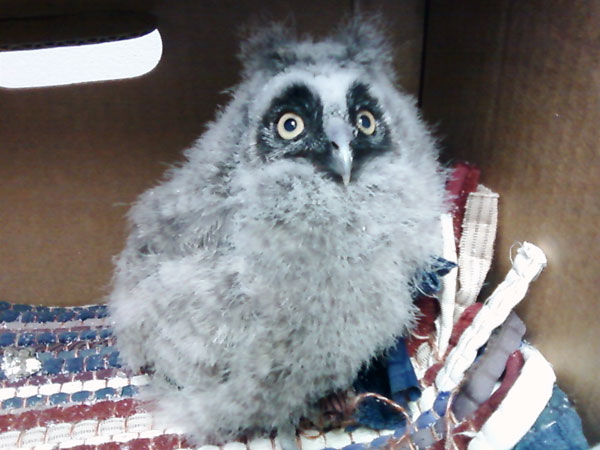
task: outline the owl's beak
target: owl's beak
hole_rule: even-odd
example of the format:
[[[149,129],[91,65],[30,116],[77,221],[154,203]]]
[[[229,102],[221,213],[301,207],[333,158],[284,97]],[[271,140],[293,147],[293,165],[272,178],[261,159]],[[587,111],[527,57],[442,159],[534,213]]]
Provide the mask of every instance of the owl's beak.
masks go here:
[[[336,174],[340,175],[345,186],[349,184],[352,170],[353,156],[350,144],[353,137],[353,130],[344,120],[338,117],[334,117],[327,122],[325,128],[325,133],[330,142],[332,147],[331,154],[331,163],[330,167]]]

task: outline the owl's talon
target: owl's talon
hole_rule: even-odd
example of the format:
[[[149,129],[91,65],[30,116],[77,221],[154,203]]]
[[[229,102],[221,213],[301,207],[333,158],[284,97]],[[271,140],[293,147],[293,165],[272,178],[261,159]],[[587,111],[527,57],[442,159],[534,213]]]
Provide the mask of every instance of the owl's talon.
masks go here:
[[[280,428],[278,431],[277,439],[282,449],[283,450],[300,450],[297,439],[296,430],[294,426],[290,425],[285,427]]]

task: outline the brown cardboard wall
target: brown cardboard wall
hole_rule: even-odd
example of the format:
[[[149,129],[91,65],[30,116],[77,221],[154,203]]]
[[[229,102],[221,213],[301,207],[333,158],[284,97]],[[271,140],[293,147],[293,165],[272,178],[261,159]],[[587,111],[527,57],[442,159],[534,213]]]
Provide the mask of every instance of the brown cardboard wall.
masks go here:
[[[0,298],[14,302],[60,305],[100,302],[107,291],[112,271],[111,259],[123,246],[125,235],[125,215],[131,202],[144,190],[156,182],[167,166],[180,159],[180,152],[202,132],[207,121],[213,118],[216,107],[228,100],[222,91],[237,82],[239,67],[236,58],[239,28],[253,17],[264,16],[279,20],[294,16],[299,30],[324,35],[356,6],[351,1],[311,0],[302,2],[282,1],[262,1],[259,7],[252,1],[154,1],[148,3],[157,19],[164,46],[162,61],[153,72],[140,78],[121,81],[25,90],[0,90]],[[395,25],[393,35],[398,44],[398,70],[402,84],[413,93],[418,93],[423,29],[424,1],[411,0],[400,3],[386,2],[376,5]],[[52,15],[123,8],[143,12],[144,3],[137,0],[104,3],[58,0],[48,2],[0,0],[0,18],[43,14]],[[368,11],[373,7],[365,3],[361,8]]]
[[[600,158],[600,1],[499,1],[493,2],[432,0],[429,5],[425,70],[422,103],[427,119],[437,122],[447,148],[447,158],[465,159],[482,167],[483,183],[501,194],[499,232],[496,248],[496,261],[490,285],[494,287],[509,268],[509,249],[513,243],[526,240],[541,246],[548,255],[548,267],[534,285],[518,310],[528,327],[527,336],[554,365],[560,384],[575,400],[584,420],[588,438],[597,443],[600,439],[597,418],[600,414],[600,389],[597,373],[600,363],[600,304],[595,293],[599,279]]]

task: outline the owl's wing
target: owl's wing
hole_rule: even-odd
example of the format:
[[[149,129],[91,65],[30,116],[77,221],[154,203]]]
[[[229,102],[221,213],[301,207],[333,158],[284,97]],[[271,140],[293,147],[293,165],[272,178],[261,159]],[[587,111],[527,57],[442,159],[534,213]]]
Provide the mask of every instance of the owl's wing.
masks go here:
[[[121,350],[125,361],[136,368],[152,362],[158,352],[176,357],[178,344],[185,341],[186,335],[203,334],[191,321],[203,324],[208,320],[198,315],[215,313],[227,291],[227,272],[216,270],[216,265],[228,249],[227,237],[230,218],[235,207],[227,194],[227,175],[224,170],[207,168],[199,169],[187,165],[172,170],[168,180],[143,194],[130,211],[131,230],[124,250],[116,261],[117,268],[113,282],[114,288],[109,299]],[[169,348],[161,348],[169,341]],[[192,332],[187,328],[189,321]]]
[[[164,258],[184,256],[192,252],[207,250],[213,251],[222,245],[231,212],[235,209],[235,205],[229,193],[229,177],[233,164],[225,159],[214,161],[204,161],[204,165],[189,163],[171,170],[166,181],[142,194],[130,212],[129,217],[132,228],[127,245],[127,251],[148,255],[156,254]]]

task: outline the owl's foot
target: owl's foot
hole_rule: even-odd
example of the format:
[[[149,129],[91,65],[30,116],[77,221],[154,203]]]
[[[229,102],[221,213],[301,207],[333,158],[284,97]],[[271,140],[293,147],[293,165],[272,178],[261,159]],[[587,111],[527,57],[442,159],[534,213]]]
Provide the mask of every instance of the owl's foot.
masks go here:
[[[290,425],[282,427],[278,429],[277,439],[282,449],[283,450],[299,450],[299,448],[296,437],[296,427],[290,424]]]

